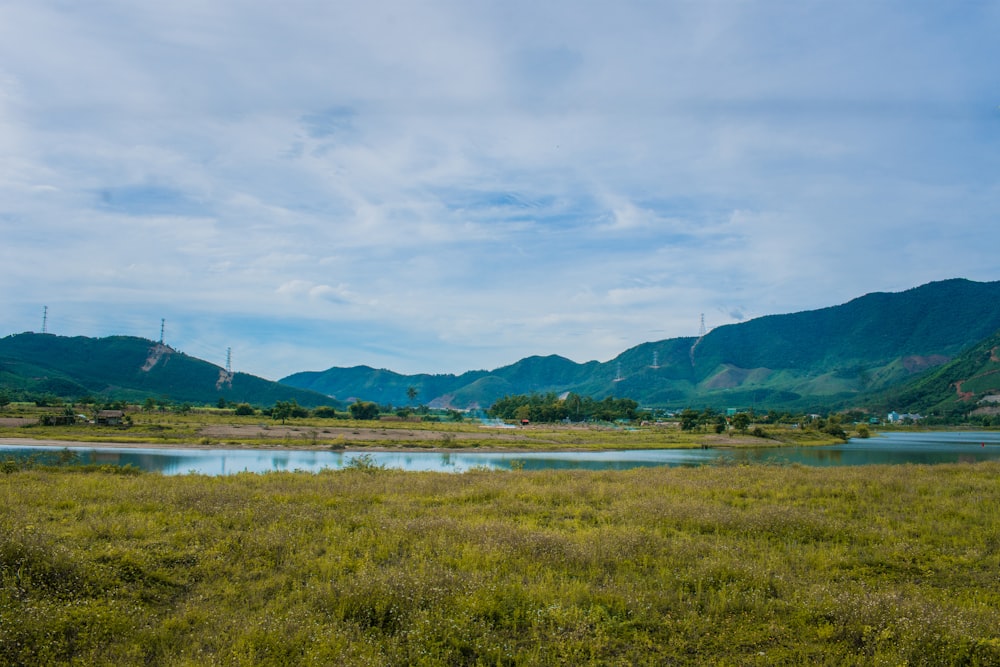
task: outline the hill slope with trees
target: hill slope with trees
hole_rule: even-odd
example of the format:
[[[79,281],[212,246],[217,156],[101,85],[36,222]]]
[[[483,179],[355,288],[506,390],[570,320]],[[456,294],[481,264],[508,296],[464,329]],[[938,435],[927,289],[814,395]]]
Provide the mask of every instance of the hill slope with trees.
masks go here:
[[[492,371],[476,371],[458,375],[405,375],[365,367],[339,368],[296,374],[280,382],[317,391],[342,399],[359,398],[402,405],[407,402],[407,388],[416,388],[420,402],[448,407],[488,407],[505,395],[553,392],[560,394],[570,392],[599,399],[609,396],[631,398],[646,406],[681,407],[696,405],[720,407],[761,407],[805,410],[847,406],[876,396],[946,362],[1000,329],[1000,283],[953,279],[928,284],[898,293],[871,293],[841,305],[810,311],[764,317],[714,329],[702,337],[677,338],[640,344],[603,363],[594,361],[579,364],[560,356],[531,357]]]
[[[899,405],[907,411],[943,417],[972,415],[984,418],[992,425],[1000,415],[1000,330],[967,350],[949,362],[899,387],[886,392],[883,407],[890,410]]]
[[[175,402],[214,403],[222,398],[229,402],[243,402],[259,405],[270,405],[278,401],[295,401],[307,407],[331,403],[330,399],[322,394],[285,385],[244,373],[228,373],[221,367],[187,355],[163,344],[137,337],[117,336],[103,338],[65,337],[48,334],[24,333],[0,338],[0,387],[9,394],[50,395],[66,398],[90,396],[111,400],[141,401],[147,398],[161,399],[165,397]]]

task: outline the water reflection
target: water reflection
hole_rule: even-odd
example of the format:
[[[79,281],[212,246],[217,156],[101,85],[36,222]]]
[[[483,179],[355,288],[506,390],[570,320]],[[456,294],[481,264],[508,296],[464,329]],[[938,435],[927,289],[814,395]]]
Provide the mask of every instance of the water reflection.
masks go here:
[[[687,466],[726,463],[798,464],[812,466],[844,466],[911,463],[926,464],[1000,460],[1000,432],[930,432],[926,433],[892,433],[832,446],[723,449],[680,449],[578,452],[363,452],[349,452],[322,450],[182,449],[91,447],[54,448],[0,445],[0,458],[33,457],[54,465],[70,451],[82,462],[103,465],[132,466],[169,475],[193,473],[217,476],[242,472],[301,471],[315,472],[346,467],[359,457],[374,465],[413,471],[463,472],[472,469],[508,469],[543,470],[561,469],[616,470],[653,466]]]

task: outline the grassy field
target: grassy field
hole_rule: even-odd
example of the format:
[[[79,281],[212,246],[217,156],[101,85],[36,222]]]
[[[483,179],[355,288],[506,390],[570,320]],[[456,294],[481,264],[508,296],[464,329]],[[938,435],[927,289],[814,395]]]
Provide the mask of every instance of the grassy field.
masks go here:
[[[618,472],[473,472],[459,475],[358,469],[320,473],[173,477],[105,471],[27,470],[0,474],[0,664],[177,665],[595,665],[639,664],[803,665],[1000,665],[1000,464],[819,468],[749,466],[641,469]]]
[[[766,438],[738,434],[718,435],[713,432],[681,431],[676,424],[627,427],[604,424],[573,425],[555,424],[538,424],[510,429],[485,428],[478,422],[359,421],[309,418],[293,419],[284,424],[259,416],[237,416],[228,411],[206,411],[183,414],[137,411],[129,414],[133,424],[127,428],[80,424],[73,426],[18,425],[0,420],[0,438],[25,438],[114,444],[147,443],[175,446],[179,445],[320,448],[478,448],[531,450],[688,448],[706,446],[741,446],[818,445],[835,443],[837,439],[819,431],[774,425],[765,427]],[[38,419],[44,409],[27,407],[20,411],[9,410],[2,416],[8,418]],[[53,415],[62,409],[51,409]]]

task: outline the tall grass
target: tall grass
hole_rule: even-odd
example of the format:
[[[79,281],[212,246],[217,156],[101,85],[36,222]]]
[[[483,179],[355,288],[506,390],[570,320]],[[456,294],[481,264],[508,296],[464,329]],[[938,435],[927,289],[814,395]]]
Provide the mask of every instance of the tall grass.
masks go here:
[[[1000,464],[819,469],[751,466],[640,469],[616,472],[405,473],[368,467],[319,474],[281,473],[224,477],[133,475],[32,470],[0,475],[0,664],[296,665],[805,664],[1000,664]]]

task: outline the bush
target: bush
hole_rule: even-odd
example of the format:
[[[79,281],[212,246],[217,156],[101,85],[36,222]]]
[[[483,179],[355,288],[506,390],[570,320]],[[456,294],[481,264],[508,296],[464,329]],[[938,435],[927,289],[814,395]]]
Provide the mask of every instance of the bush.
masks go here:
[[[362,454],[352,458],[343,466],[343,470],[350,470],[368,472],[376,472],[385,470],[385,466],[381,464],[376,463],[373,457],[369,454]]]
[[[829,423],[820,430],[823,432],[838,438],[846,440],[847,439],[847,435],[843,428],[838,423]]]
[[[363,420],[374,420],[378,418],[379,414],[379,407],[376,403],[358,400],[349,407],[349,411],[354,419]]]

